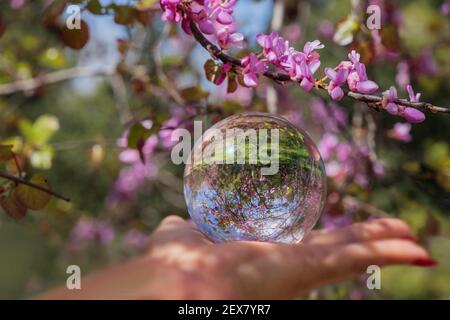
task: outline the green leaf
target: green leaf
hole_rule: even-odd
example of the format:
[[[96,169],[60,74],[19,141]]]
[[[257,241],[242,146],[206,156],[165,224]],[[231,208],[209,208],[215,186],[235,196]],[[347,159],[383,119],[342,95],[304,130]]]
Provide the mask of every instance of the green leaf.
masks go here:
[[[8,216],[9,216],[15,220],[19,220],[25,217],[27,212],[27,208],[18,200],[17,195],[15,191],[17,189],[14,189],[8,196],[4,196],[0,197],[0,205]]]
[[[157,1],[155,0],[138,0],[137,5],[136,3],[136,8],[139,10],[145,10],[150,9],[154,7]]]
[[[32,210],[40,210],[44,208],[48,203],[51,197],[52,196],[48,193],[26,185],[20,184],[14,191],[18,199],[23,206]],[[30,180],[34,184],[46,189],[51,189],[47,181],[43,176],[39,174],[34,174]]]
[[[100,15],[103,13],[103,9],[101,5],[99,0],[90,0],[87,6],[88,11],[96,15]]]
[[[141,149],[146,140],[152,135],[158,132],[161,126],[159,125],[154,123],[152,127],[149,129],[145,128],[141,123],[137,123],[130,128],[128,135],[128,147],[134,149]]]
[[[48,115],[39,116],[33,124],[28,119],[22,119],[19,123],[19,128],[22,134],[29,143],[36,146],[40,146],[46,144],[51,138],[59,129],[59,123],[58,119],[54,116]]]
[[[30,155],[30,162],[33,167],[39,169],[43,170],[47,170],[51,168],[54,155],[54,150],[52,146],[48,145],[47,145],[35,150],[33,150]]]

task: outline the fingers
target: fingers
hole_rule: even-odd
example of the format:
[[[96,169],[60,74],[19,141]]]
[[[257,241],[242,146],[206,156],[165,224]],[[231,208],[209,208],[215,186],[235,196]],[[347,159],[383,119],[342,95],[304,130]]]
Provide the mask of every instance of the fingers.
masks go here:
[[[299,257],[297,262],[301,270],[293,271],[292,276],[296,274],[302,285],[296,288],[303,290],[306,288],[312,289],[327,284],[335,283],[366,272],[368,267],[372,265],[380,266],[397,265],[432,265],[433,261],[425,249],[411,241],[394,239],[379,240],[366,242],[324,246],[318,245],[305,246],[299,253]],[[299,275],[299,271],[309,276],[305,278]]]
[[[385,239],[405,239],[414,240],[415,238],[410,228],[406,223],[398,219],[384,218],[380,219],[358,223],[336,230],[328,231],[324,230],[311,232],[311,234],[304,239],[303,243],[320,245],[339,244],[370,241]]]
[[[413,242],[408,240],[389,239],[358,243],[353,243],[344,245],[330,246],[317,257],[318,261],[316,263],[321,265],[330,272],[337,274],[346,275],[357,274],[365,271],[369,265],[374,265],[383,266],[397,264],[414,264],[416,261],[430,259],[430,257],[426,250]],[[313,246],[310,250],[320,250],[320,247]]]
[[[268,244],[267,246],[259,246],[260,252],[259,257],[254,258],[242,268],[236,270],[244,273],[241,277],[252,283],[263,292],[271,292],[271,298],[292,298],[324,285],[335,283],[366,272],[368,267],[372,265],[383,266],[398,264],[425,265],[431,265],[433,261],[425,250],[412,241],[399,239],[383,239],[379,240],[354,243],[325,245],[321,244],[302,244],[294,246],[288,246]],[[249,290],[249,295],[257,298],[259,290],[255,292]],[[251,284],[246,288],[254,288]]]
[[[150,239],[150,246],[153,246],[157,244],[171,243],[178,242],[183,243],[187,245],[197,245],[211,243],[197,228],[193,222],[187,221],[179,216],[171,215],[162,220],[162,221],[156,230],[152,235]]]

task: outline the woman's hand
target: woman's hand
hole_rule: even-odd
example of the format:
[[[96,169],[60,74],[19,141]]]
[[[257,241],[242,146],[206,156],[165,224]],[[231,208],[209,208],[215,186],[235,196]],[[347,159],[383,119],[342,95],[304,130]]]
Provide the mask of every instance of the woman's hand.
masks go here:
[[[41,298],[58,299],[72,298],[85,299],[269,299],[296,298],[315,288],[340,281],[365,272],[369,265],[383,265],[406,264],[422,266],[431,266],[437,264],[422,247],[418,246],[410,229],[403,221],[395,219],[382,219],[359,223],[334,231],[314,231],[299,244],[291,245],[251,242],[232,242],[221,244],[215,244],[210,241],[196,228],[194,224],[176,216],[170,216],[165,219],[151,237],[148,252],[142,257],[121,265],[91,275],[82,280],[80,290],[57,289]]]

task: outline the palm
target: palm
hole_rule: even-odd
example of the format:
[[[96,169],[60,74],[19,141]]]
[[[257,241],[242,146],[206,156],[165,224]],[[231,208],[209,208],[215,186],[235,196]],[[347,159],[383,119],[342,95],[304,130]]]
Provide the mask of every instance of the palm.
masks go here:
[[[396,219],[382,219],[370,222],[360,223],[335,231],[313,231],[302,243],[291,245],[251,242],[232,242],[221,244],[215,244],[208,240],[193,224],[178,217],[168,217],[151,237],[148,256],[156,259],[167,266],[168,270],[181,274],[182,281],[188,281],[196,297],[246,298],[294,298],[322,285],[336,282],[364,272],[369,265],[414,264],[430,260],[427,252],[412,241],[414,239],[410,229],[404,222]]]

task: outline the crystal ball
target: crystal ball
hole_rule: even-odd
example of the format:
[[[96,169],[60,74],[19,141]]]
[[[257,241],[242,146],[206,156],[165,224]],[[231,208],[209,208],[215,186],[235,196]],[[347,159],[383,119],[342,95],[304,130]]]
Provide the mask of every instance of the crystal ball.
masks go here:
[[[184,194],[190,216],[202,233],[215,242],[219,243],[227,241],[256,241],[292,244],[298,242],[314,227],[322,212],[326,195],[326,176],[323,162],[317,148],[307,133],[293,125],[282,117],[264,113],[243,113],[226,118],[207,130],[195,144],[187,160],[184,175]]]

